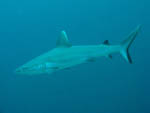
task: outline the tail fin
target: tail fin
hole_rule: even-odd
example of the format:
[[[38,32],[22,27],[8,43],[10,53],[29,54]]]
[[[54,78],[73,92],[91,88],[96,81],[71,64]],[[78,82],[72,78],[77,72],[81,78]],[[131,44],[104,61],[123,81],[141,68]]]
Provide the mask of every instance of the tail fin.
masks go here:
[[[135,39],[141,27],[141,25],[138,25],[140,26],[136,26],[138,27],[129,35],[127,39],[124,40],[121,44],[121,51],[120,52],[124,59],[131,64],[132,64],[132,60],[129,53],[129,49],[132,43]]]

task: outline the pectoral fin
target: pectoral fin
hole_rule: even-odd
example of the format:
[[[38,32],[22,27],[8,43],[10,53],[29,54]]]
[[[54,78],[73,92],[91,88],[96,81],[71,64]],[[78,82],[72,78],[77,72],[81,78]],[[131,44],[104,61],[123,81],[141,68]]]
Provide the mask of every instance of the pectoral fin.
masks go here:
[[[95,62],[97,60],[95,59],[97,58],[91,57],[87,59],[87,62]]]

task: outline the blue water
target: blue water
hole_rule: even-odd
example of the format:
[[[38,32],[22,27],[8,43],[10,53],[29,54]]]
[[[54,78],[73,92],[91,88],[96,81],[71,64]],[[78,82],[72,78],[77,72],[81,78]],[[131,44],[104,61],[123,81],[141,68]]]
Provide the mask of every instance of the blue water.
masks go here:
[[[149,46],[150,40],[150,1],[146,0],[1,0],[0,3],[0,113],[150,113],[150,44]],[[128,64],[119,54],[114,55],[112,60],[105,58],[99,58],[96,62],[83,64],[75,67],[69,70],[63,70],[50,75],[31,76],[15,75],[13,72],[15,68],[25,63],[35,57],[55,47],[55,43],[61,30],[65,30],[67,32],[70,42],[74,45],[100,44],[107,39],[113,44],[117,44],[123,40],[138,24],[142,24],[142,29],[130,50],[133,61],[132,65]]]

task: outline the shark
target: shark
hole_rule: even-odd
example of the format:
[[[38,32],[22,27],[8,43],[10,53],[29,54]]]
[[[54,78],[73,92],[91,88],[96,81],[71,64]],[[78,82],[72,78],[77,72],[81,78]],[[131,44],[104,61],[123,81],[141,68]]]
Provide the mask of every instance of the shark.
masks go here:
[[[135,30],[130,33],[125,40],[118,44],[110,44],[108,40],[105,40],[103,43],[95,45],[81,45],[73,46],[68,39],[67,35],[65,31],[61,31],[60,35],[57,40],[56,43],[56,47],[49,51],[35,58],[21,66],[15,69],[15,73],[17,74],[30,75],[49,74],[50,74],[59,70],[65,69],[69,69],[74,66],[84,63],[88,62],[92,62],[96,60],[97,58],[101,57],[105,57],[112,58],[112,54],[116,53],[120,53],[123,58],[129,63],[132,64],[132,60],[129,53],[129,49],[131,45],[137,36],[138,32],[140,31],[141,25],[138,25]]]

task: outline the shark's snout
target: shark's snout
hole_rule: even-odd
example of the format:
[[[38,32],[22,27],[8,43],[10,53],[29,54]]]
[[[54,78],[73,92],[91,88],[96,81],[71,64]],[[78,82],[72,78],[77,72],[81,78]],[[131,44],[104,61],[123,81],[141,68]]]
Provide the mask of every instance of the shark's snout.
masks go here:
[[[15,69],[14,73],[19,74],[23,71],[22,70],[21,68],[16,68],[18,69]]]
[[[17,68],[14,72],[17,74],[21,74],[25,72],[25,70],[26,72],[28,68],[26,67],[21,67]]]
[[[20,69],[16,69],[15,72],[18,73],[22,71]]]

